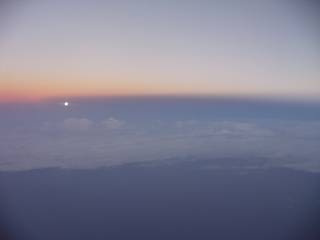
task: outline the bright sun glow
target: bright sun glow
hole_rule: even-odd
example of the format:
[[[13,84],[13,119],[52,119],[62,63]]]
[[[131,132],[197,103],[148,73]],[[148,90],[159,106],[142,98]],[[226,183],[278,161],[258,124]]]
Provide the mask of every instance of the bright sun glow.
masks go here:
[[[64,106],[67,106],[65,107],[69,106],[69,102],[64,102]]]

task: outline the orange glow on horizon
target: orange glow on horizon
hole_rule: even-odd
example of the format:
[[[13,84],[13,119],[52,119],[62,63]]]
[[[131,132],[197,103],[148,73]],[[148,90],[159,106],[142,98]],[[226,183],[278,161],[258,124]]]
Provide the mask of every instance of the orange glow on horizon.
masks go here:
[[[8,74],[0,73],[0,102],[34,102],[57,98],[95,97],[132,96],[220,96],[224,97],[231,96],[257,97],[274,96],[284,96],[283,92],[271,92],[264,88],[253,90],[256,86],[240,85],[232,85],[222,82],[219,84],[213,84],[207,81],[207,85],[196,84],[196,81],[192,81],[192,77],[186,80],[183,85],[176,81],[160,81],[163,79],[173,79],[177,76],[153,75],[146,75],[140,74],[129,76],[119,76],[113,75],[103,77],[99,76],[78,76],[75,74],[36,74],[25,73],[15,74]]]
[[[129,76],[122,77],[114,76],[102,78],[92,76],[92,78],[72,75],[71,76],[63,75],[51,77],[48,77],[48,74],[38,75],[32,74],[2,74],[1,79],[7,79],[0,81],[0,102],[19,102],[40,101],[45,99],[66,97],[70,98],[75,97],[88,97],[121,96],[139,96],[162,95],[173,95],[177,96],[182,95],[208,94],[208,92],[203,92],[202,88],[198,88],[192,83],[181,85],[176,83],[169,84],[159,80],[160,79],[165,79],[166,76]],[[222,87],[215,87],[217,93],[221,93],[225,92]]]

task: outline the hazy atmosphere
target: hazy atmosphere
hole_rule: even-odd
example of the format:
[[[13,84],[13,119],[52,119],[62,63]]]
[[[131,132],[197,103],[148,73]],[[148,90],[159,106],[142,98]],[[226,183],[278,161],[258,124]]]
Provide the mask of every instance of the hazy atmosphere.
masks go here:
[[[198,240],[320,240],[320,92],[319,3],[311,0],[229,0],[223,1],[197,0],[77,0],[0,0],[0,240],[128,240]]]
[[[214,159],[229,158],[243,159],[243,163],[252,167],[286,166],[313,171],[320,171],[319,151],[320,137],[320,116],[319,105],[315,103],[296,103],[235,99],[207,98],[139,97],[91,99],[75,99],[70,101],[68,106],[64,106],[63,102],[56,101],[52,102],[21,104],[3,104],[1,108],[1,122],[0,169],[5,170],[31,169],[45,167],[88,168],[133,162],[156,161],[168,159],[203,160],[212,159],[214,167]],[[252,158],[257,159],[255,163]]]

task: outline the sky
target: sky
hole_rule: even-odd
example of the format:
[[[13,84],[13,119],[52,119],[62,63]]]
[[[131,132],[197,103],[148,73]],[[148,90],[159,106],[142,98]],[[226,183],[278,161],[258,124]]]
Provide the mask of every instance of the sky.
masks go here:
[[[99,1],[51,0],[8,1],[2,0],[0,4],[0,88],[0,101],[34,100],[53,97],[134,95],[206,95],[222,96],[226,95],[299,97],[306,98],[318,97],[320,93],[319,42],[317,7],[313,1],[279,0],[210,1],[206,0],[193,1],[189,0],[138,1],[122,0]]]

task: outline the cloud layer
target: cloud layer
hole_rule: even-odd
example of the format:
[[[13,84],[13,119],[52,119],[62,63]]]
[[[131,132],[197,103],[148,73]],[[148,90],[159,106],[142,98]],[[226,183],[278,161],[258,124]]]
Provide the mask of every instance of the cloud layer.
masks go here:
[[[89,129],[93,124],[93,122],[88,119],[84,118],[76,119],[78,118],[69,118],[65,120],[64,120],[62,124],[63,129],[73,131],[84,131],[89,130]]]
[[[267,122],[251,121],[227,121],[179,120],[166,122],[154,121],[144,125],[138,125],[112,117],[107,117],[103,120],[96,120],[80,117],[82,118],[67,118],[61,121],[44,122],[33,131],[13,130],[4,135],[0,136],[0,170],[17,170],[50,167],[77,168],[92,168],[132,162],[145,162],[182,159],[195,161],[206,160],[212,161],[212,165],[217,167],[221,166],[221,159],[237,159],[237,167],[240,160],[247,167],[291,167],[313,171],[320,171],[320,148],[320,122],[288,121],[271,121]]]

